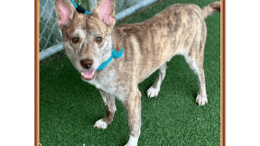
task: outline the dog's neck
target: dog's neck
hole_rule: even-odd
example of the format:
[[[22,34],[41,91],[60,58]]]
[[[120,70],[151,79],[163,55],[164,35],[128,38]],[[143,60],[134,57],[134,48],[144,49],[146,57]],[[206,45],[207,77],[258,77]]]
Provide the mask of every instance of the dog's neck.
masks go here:
[[[113,58],[117,59],[121,58],[122,54],[123,55],[124,50],[123,46],[119,52],[117,52],[113,47],[113,50],[111,54],[111,57],[106,61],[101,64],[97,70],[98,71],[102,70],[104,68],[111,62]]]
[[[122,49],[120,48],[123,48],[124,40],[123,42],[124,36],[122,31],[121,33],[121,30],[114,26],[112,29],[114,30],[111,31],[112,35],[111,33],[113,45],[114,49],[118,52]]]

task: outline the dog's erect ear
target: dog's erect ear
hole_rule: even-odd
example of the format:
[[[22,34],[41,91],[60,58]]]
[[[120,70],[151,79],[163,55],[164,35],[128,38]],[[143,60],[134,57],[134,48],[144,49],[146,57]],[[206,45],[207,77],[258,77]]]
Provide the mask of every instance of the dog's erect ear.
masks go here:
[[[76,10],[75,9],[69,0],[55,0],[55,5],[57,17],[57,21],[59,26],[61,27],[71,21],[73,17]]]
[[[99,18],[100,20],[109,25],[114,25],[115,23],[115,0],[100,0],[97,4],[95,10],[94,9],[93,15]]]

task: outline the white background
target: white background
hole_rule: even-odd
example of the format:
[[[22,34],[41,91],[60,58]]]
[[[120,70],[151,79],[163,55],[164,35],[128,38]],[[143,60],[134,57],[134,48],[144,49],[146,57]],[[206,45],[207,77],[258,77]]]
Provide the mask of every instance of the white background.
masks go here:
[[[34,146],[34,5],[33,0],[28,1],[26,0],[12,0],[10,1],[1,1],[0,18],[0,89],[0,146],[7,146],[20,145],[23,146]]]
[[[253,146],[260,145],[260,93],[259,85],[260,81],[260,45],[260,29],[259,2],[256,0],[250,0],[244,1],[240,0],[234,1],[226,0],[226,145],[231,146]],[[34,2],[13,0],[11,1],[2,1],[0,12],[1,17],[0,30],[0,41],[1,45],[0,52],[0,118],[0,145],[6,146],[9,145],[25,145],[29,146],[34,145]]]
[[[260,25],[259,6],[260,2],[256,0],[235,0],[237,1],[226,0],[226,60],[226,110],[226,141],[228,146],[260,146],[260,90],[260,44]]]

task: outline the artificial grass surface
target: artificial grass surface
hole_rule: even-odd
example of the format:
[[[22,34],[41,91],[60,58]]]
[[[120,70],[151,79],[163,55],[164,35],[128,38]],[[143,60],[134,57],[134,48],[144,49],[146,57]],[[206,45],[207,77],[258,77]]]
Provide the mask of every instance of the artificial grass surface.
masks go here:
[[[175,56],[167,65],[168,67],[165,79],[160,90],[158,97],[150,99],[146,96],[146,91],[154,82],[158,75],[157,71],[139,85],[139,88],[142,94],[142,122],[141,133],[138,144],[150,146],[158,145],[191,146],[215,146],[220,145],[220,13],[216,13],[206,19],[208,32],[205,50],[204,67],[206,79],[206,86],[209,104],[201,107],[196,104],[195,100],[198,90],[198,80],[195,74],[190,69],[182,56]],[[62,57],[57,55],[40,63],[40,143],[44,146],[81,146],[85,143],[86,146],[90,146],[123,145],[127,143],[129,135],[126,112],[121,102],[116,100],[117,110],[115,114],[114,121],[104,131],[93,127],[96,120],[103,118],[106,114],[106,110],[99,91],[93,86],[82,81],[78,72],[74,68],[66,56]],[[180,3],[194,3],[198,5],[202,8],[214,0],[202,0],[198,1],[186,0],[164,0],[155,4],[120,22],[121,23],[134,23],[146,20],[173,4]]]

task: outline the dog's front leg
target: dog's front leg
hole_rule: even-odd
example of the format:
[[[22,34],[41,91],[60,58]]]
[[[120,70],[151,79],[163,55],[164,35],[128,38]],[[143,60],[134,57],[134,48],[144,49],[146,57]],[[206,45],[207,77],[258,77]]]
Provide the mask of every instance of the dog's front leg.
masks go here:
[[[99,128],[100,129],[106,129],[109,124],[113,121],[115,111],[116,111],[115,101],[115,97],[112,95],[107,93],[102,90],[99,90],[106,107],[106,117],[97,121],[96,122],[94,126],[95,127]]]
[[[135,93],[126,98],[124,105],[127,111],[128,118],[128,122],[130,133],[129,141],[128,142],[125,146],[137,146],[138,141],[141,131],[141,93],[139,90],[132,92]]]

